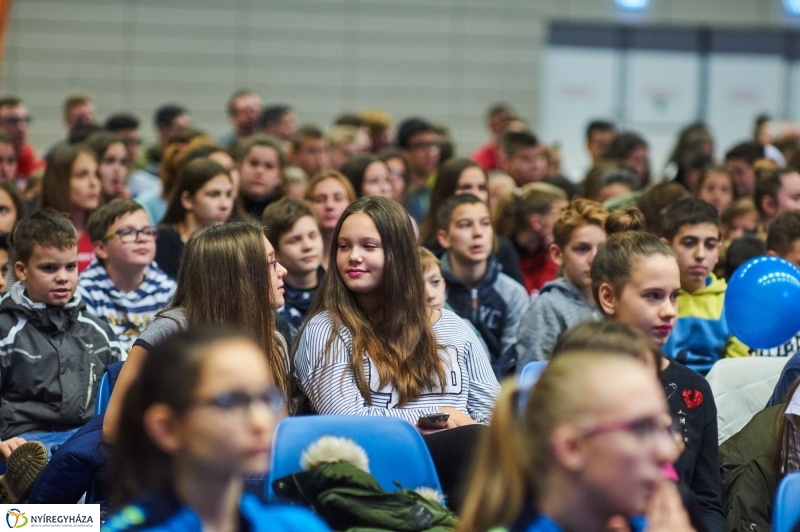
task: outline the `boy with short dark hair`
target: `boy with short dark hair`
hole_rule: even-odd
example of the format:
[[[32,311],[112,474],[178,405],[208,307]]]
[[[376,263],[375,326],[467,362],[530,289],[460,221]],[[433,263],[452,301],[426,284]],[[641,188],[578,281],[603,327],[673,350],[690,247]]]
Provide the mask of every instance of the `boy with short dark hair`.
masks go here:
[[[516,366],[516,338],[520,317],[528,306],[529,301],[525,288],[502,272],[493,253],[494,235],[488,206],[478,198],[470,194],[451,196],[441,206],[437,214],[437,240],[446,251],[441,258],[441,271],[447,282],[447,302],[459,316],[470,321],[480,333],[488,347],[493,368],[498,377],[513,373]]]
[[[144,329],[160,310],[166,308],[171,301],[176,289],[176,282],[157,266],[155,260],[157,228],[153,226],[141,205],[132,200],[116,199],[98,208],[89,218],[87,227],[97,259],[89,268],[80,274],[78,281],[78,290],[89,312],[109,324],[127,352]]]
[[[675,327],[663,349],[665,355],[704,375],[708,372],[716,361],[723,357],[733,357],[748,356],[748,348],[732,335],[724,315],[723,306],[727,285],[724,279],[719,279],[712,273],[718,261],[720,252],[721,222],[717,209],[712,205],[697,198],[688,198],[671,205],[663,216],[662,239],[675,253],[680,271],[681,290],[678,297],[678,316]]]
[[[504,168],[520,187],[528,183],[542,181],[547,177],[547,168],[548,164],[545,145],[541,144],[535,135],[528,131],[508,131],[502,136],[501,146],[504,157]]]
[[[767,237],[767,251],[769,255],[781,257],[800,268],[800,211],[792,211],[778,215],[770,225]],[[800,331],[794,337],[780,346],[770,349],[751,349],[751,354],[757,356],[770,356],[791,357],[784,367],[767,407],[775,406],[781,403],[794,382],[800,375]]]
[[[41,442],[47,447],[65,442],[73,432],[93,417],[98,385],[107,365],[122,358],[122,349],[113,331],[104,323],[86,311],[86,306],[76,291],[78,274],[77,265],[77,236],[69,218],[51,209],[44,209],[18,222],[14,232],[15,269],[17,281],[0,303],[0,440],[0,456],[9,456],[9,448],[24,440]],[[14,483],[21,478],[8,469],[5,476],[0,482],[0,502],[16,502],[29,487],[33,480],[23,486]],[[9,468],[17,462],[9,461]]]
[[[285,198],[268,206],[264,210],[262,219],[266,226],[268,240],[273,244],[278,262],[287,270],[284,280],[284,306],[277,312],[292,327],[299,330],[303,323],[315,296],[324,272],[321,266],[323,250],[323,241],[317,219],[312,208],[307,202]]]

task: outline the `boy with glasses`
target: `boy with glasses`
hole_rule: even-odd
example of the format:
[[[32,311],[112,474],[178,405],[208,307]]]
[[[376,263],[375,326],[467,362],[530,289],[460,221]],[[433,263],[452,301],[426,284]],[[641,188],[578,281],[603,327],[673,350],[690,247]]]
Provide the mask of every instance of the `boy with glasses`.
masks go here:
[[[97,259],[78,279],[78,289],[90,313],[109,324],[119,338],[125,349],[129,350],[136,338],[157,313],[168,305],[176,289],[176,282],[160,269],[155,262],[157,228],[152,225],[146,213],[139,204],[131,200],[116,199],[97,209],[89,218],[88,229]]]
[[[22,100],[15,96],[0,97],[0,128],[6,131],[11,138],[16,149],[17,159],[17,174],[26,179],[36,170],[44,168],[46,162],[38,157],[32,145],[27,142],[27,133],[31,118]]]

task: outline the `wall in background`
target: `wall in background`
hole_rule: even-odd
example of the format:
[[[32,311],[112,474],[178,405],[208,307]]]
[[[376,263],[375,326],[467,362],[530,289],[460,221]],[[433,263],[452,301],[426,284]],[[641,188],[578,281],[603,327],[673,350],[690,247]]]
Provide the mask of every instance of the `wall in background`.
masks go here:
[[[81,89],[94,94],[100,118],[125,108],[143,119],[143,136],[152,139],[151,114],[158,105],[176,100],[190,108],[196,124],[218,135],[229,129],[223,107],[230,92],[245,85],[259,92],[266,102],[288,102],[297,108],[300,120],[327,126],[338,113],[373,106],[387,110],[398,120],[414,112],[450,125],[461,152],[471,150],[486,137],[482,116],[489,103],[499,100],[509,100],[536,129],[542,114],[542,77],[548,25],[551,20],[622,22],[637,24],[705,24],[743,26],[783,26],[795,24],[784,13],[779,0],[653,0],[645,13],[620,13],[610,0],[181,0],[16,0],[13,6],[0,91],[21,94],[34,117],[29,138],[41,150],[64,135],[59,108],[66,93]]]

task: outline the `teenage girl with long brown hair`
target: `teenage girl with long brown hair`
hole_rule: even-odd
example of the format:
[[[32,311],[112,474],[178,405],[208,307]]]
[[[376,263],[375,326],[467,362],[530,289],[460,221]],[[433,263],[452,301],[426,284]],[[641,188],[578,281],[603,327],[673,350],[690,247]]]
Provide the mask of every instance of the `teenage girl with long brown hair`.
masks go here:
[[[287,401],[290,397],[290,365],[284,340],[275,330],[274,310],[283,306],[283,277],[287,271],[276,261],[274,249],[264,235],[263,229],[252,223],[232,222],[224,225],[209,227],[192,236],[187,245],[177,280],[177,289],[171,306],[160,313],[144,330],[131,349],[115,386],[105,417],[103,429],[104,439],[113,443],[119,422],[123,399],[149,352],[169,335],[188,327],[217,327],[237,330],[254,337],[265,354],[276,386],[283,391]]]
[[[420,419],[433,414],[448,413],[447,428],[458,429],[429,436],[429,445],[446,494],[450,483],[455,488],[467,457],[458,465],[445,465],[436,459],[438,447],[446,448],[454,456],[472,443],[454,443],[464,426],[489,423],[493,404],[499,388],[487,355],[474,333],[454,312],[426,307],[422,270],[408,214],[399,203],[383,197],[365,197],[355,202],[344,211],[334,231],[329,269],[321,283],[318,296],[300,336],[294,357],[299,384],[317,413],[399,417],[416,425]],[[441,444],[431,444],[430,440],[443,438]]]

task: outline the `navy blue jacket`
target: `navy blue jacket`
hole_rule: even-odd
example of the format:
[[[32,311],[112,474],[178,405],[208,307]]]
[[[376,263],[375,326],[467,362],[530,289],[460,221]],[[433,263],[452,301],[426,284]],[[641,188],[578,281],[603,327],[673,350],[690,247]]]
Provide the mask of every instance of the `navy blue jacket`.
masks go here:
[[[529,298],[524,287],[503,273],[494,255],[489,255],[486,273],[476,287],[468,286],[454,276],[451,269],[449,252],[441,256],[441,270],[447,284],[447,302],[459,316],[471,322],[481,335],[489,350],[492,365],[496,375],[500,377],[513,373],[516,366],[516,338],[521,316],[529,304]]]
[[[321,280],[326,271],[320,266],[317,272],[317,285],[311,289],[301,289],[293,287],[289,283],[284,281],[284,306],[278,310],[278,314],[292,327],[296,330],[300,329],[304,321],[310,307],[314,300]]]

